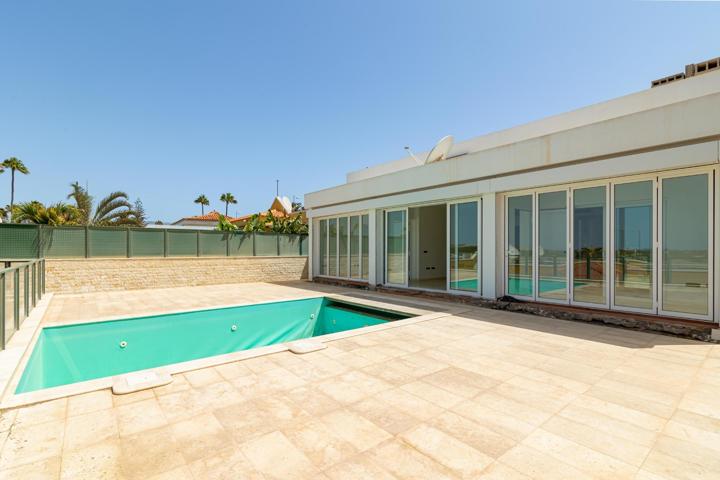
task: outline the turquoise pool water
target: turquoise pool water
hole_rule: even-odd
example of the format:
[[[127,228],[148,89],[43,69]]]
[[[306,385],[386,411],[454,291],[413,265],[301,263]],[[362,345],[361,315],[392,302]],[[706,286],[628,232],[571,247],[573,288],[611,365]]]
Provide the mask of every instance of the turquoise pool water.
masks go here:
[[[212,356],[374,325],[411,316],[353,305],[326,298],[325,297],[145,317],[44,328],[36,344],[16,390],[21,393]]]

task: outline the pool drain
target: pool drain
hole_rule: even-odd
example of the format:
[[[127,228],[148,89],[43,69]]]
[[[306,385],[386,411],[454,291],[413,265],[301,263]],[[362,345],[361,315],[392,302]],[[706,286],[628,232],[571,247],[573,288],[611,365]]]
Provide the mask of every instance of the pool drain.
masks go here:
[[[127,344],[127,341],[123,341],[125,340],[122,341],[121,340],[119,344],[120,348],[126,348]]]
[[[231,327],[231,331],[235,332],[236,330],[237,332],[237,327],[238,329],[237,325],[232,325]]]

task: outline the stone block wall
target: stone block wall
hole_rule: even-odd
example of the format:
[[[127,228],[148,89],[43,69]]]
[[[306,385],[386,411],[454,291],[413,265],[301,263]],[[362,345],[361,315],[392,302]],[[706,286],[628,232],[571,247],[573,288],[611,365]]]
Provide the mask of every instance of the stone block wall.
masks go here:
[[[287,281],[307,278],[307,257],[202,257],[134,258],[46,259],[46,291],[58,293],[78,293],[103,291],[239,283],[270,281]]]

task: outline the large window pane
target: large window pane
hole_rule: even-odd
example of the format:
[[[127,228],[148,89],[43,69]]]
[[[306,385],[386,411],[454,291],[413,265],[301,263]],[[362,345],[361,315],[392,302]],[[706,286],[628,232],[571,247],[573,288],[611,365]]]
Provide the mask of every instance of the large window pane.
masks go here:
[[[614,189],[614,275],[614,304],[619,306],[647,309],[653,308],[653,181],[643,181],[616,185]]]
[[[455,290],[478,291],[478,209],[477,202],[469,202],[460,204],[450,204],[450,288]]]
[[[320,220],[319,243],[319,253],[320,275],[328,275],[327,248],[327,232],[328,234],[327,225],[327,220]]]
[[[361,220],[361,279],[368,279],[369,263],[369,219],[368,215],[362,215]]]
[[[666,311],[704,315],[708,315],[708,286],[709,282],[708,265],[709,256],[708,243],[708,177],[704,174],[684,177],[662,179],[662,308]]]
[[[508,197],[508,219],[507,217],[508,231],[507,256],[508,260],[508,280],[507,291],[509,295],[533,296],[533,198],[531,194],[526,196]]]
[[[406,228],[406,211],[393,211],[387,213],[387,222],[386,245],[387,256],[386,260],[387,276],[387,282],[393,284],[404,284],[406,277],[406,237],[407,233]]]
[[[573,196],[574,200],[574,228],[573,299],[578,302],[594,303],[601,304],[605,303],[605,284],[606,280],[605,263],[606,252],[605,237],[605,216],[606,190],[604,186],[576,189]]]
[[[360,278],[360,216],[352,216],[350,219],[350,276],[353,278]]]
[[[567,192],[563,191],[543,193],[538,194],[538,297],[547,299],[560,300],[567,300]]]
[[[329,239],[329,244],[328,249],[329,253],[328,264],[328,275],[333,276],[337,276],[337,219],[328,219]]]
[[[349,238],[348,217],[342,217],[338,219],[339,225],[339,266],[338,277],[349,277]]]

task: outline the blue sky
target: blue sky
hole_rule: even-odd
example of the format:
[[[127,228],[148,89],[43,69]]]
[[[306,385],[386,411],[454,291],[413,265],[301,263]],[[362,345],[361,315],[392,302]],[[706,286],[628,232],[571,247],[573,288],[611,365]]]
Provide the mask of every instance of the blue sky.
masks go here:
[[[680,71],[684,65],[720,55],[720,4],[700,2],[578,2],[362,1],[95,1],[3,1],[0,7],[0,157],[17,156],[26,162],[32,174],[17,180],[17,200],[63,200],[72,181],[86,182],[96,198],[116,189],[142,199],[150,218],[169,221],[200,211],[191,201],[202,192],[220,210],[219,194],[232,191],[240,203],[233,209],[243,214],[266,209],[275,193],[275,179],[279,179],[281,193],[292,197],[344,182],[345,172],[404,156],[405,144],[418,151],[431,147],[441,137],[450,133],[460,140],[647,88],[652,79]],[[9,174],[0,175],[0,204],[9,203]]]

